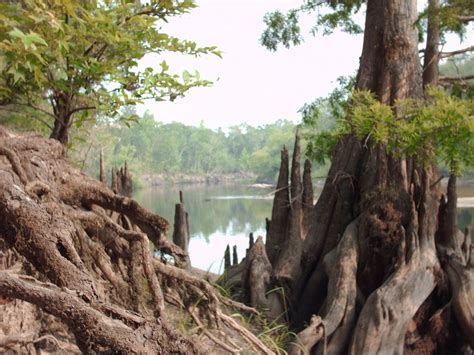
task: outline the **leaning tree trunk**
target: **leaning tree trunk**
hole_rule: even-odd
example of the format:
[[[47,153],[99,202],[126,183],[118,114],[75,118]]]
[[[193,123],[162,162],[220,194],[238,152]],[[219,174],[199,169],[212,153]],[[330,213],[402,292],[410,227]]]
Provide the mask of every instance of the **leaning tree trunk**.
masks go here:
[[[405,352],[459,352],[472,341],[474,322],[472,308],[474,304],[472,254],[466,238],[458,234],[455,227],[456,206],[455,177],[450,179],[447,203],[440,205],[441,195],[440,181],[436,168],[420,165],[415,157],[396,157],[389,154],[383,145],[360,141],[352,134],[340,141],[334,152],[331,167],[322,192],[313,209],[301,209],[302,192],[298,161],[292,163],[291,188],[286,188],[288,162],[282,154],[282,167],[267,239],[269,258],[273,270],[267,290],[281,287],[289,303],[288,315],[293,326],[300,329],[311,320],[310,325],[299,334],[291,353],[327,351],[331,354],[399,354]],[[366,29],[356,89],[372,91],[382,103],[392,105],[398,100],[409,98],[423,99],[422,71],[418,56],[418,38],[415,24],[417,12],[415,0],[368,0],[367,5]],[[463,330],[464,338],[459,337],[459,328]],[[282,204],[284,200],[290,201],[289,207]],[[312,222],[305,227],[308,218]]]

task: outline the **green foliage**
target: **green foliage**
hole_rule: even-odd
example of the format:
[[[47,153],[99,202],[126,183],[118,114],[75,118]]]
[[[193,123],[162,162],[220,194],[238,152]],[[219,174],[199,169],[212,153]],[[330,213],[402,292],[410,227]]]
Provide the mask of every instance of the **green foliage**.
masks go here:
[[[313,35],[320,32],[326,35],[332,34],[337,28],[345,32],[355,34],[361,33],[365,30],[353,20],[354,14],[358,13],[366,2],[362,0],[333,0],[329,1],[313,0],[305,0],[302,5],[294,9],[289,10],[286,14],[276,11],[266,14],[264,20],[266,27],[261,37],[261,42],[267,49],[275,51],[280,43],[287,47],[300,44],[302,40],[301,30],[298,23],[300,14],[315,14],[315,24],[311,31]],[[416,24],[420,32],[420,41],[423,41],[428,15],[436,16],[439,20],[441,28],[441,35],[443,39],[446,32],[454,32],[463,37],[466,33],[467,18],[471,17],[474,12],[474,2],[470,0],[441,0],[440,8],[435,12],[428,13],[428,8],[421,12]]]
[[[391,153],[400,155],[415,156],[423,163],[427,164],[435,162],[436,158],[440,158],[448,167],[450,172],[459,175],[465,167],[474,166],[474,100],[464,100],[448,95],[441,91],[430,88],[427,92],[427,99],[423,102],[412,100],[405,100],[397,102],[393,108],[379,102],[372,93],[365,91],[353,91],[344,119],[339,120],[335,129],[331,133],[325,132],[317,136],[316,143],[332,148],[339,138],[351,132],[366,143],[384,144]]]
[[[300,111],[302,115],[302,131],[303,137],[307,143],[306,148],[306,155],[312,160],[316,161],[321,164],[327,164],[327,159],[332,156],[332,151],[340,138],[347,130],[343,130],[343,126],[336,123],[343,120],[348,109],[349,100],[354,86],[355,77],[340,77],[337,79],[338,85],[329,95],[327,98],[319,98],[311,103],[304,105]]]
[[[308,0],[303,3],[300,7],[290,10],[285,14],[279,11],[270,12],[265,15],[264,20],[266,27],[260,39],[262,45],[268,49],[275,51],[280,43],[288,48],[292,45],[299,45],[302,41],[301,29],[299,25],[299,14],[310,13],[316,12],[316,22],[311,31],[314,34],[322,30],[324,35],[328,35],[334,32],[335,29],[339,28],[345,32],[356,34],[362,32],[362,28],[353,20],[353,15],[359,11],[364,1],[360,0],[350,0],[330,1]]]
[[[474,12],[474,6],[472,0],[446,0],[444,1],[440,1],[438,8],[431,8],[427,3],[424,10],[420,12],[416,23],[419,33],[419,41],[422,42],[425,40],[425,34],[427,30],[428,22],[428,18],[435,18],[439,24],[440,32],[441,45],[445,45],[445,35],[448,33],[457,33],[462,40],[465,36],[468,22],[466,18],[471,16]]]
[[[162,61],[157,69],[141,65],[140,60],[146,55],[154,55],[158,58],[165,51],[194,55],[212,53],[220,56],[220,52],[214,47],[201,48],[191,41],[179,39],[162,32],[160,24],[195,7],[193,0],[152,0],[147,2],[114,0],[96,1],[62,0],[27,0],[19,2],[0,2],[0,104],[13,104],[42,108],[50,118],[57,119],[61,114],[58,110],[60,100],[64,101],[67,117],[74,115],[77,127],[92,118],[90,110],[96,110],[103,115],[116,118],[122,106],[141,104],[145,99],[162,100],[174,100],[193,87],[210,85],[208,81],[201,79],[199,74],[185,71],[181,74],[171,74],[168,63]]]
[[[261,43],[270,50],[276,51],[278,44],[281,43],[288,49],[291,45],[297,45],[301,43],[302,39],[300,32],[300,28],[298,24],[299,19],[297,10],[290,10],[286,15],[279,11],[276,11],[272,13],[267,13],[264,18],[264,22],[267,27],[261,38]]]
[[[87,153],[85,168],[92,176],[98,173],[98,161],[100,146],[102,146],[109,166],[121,166],[127,160],[135,176],[146,174],[157,174],[174,175],[179,173],[191,175],[222,174],[245,172],[254,173],[259,181],[274,183],[279,169],[281,147],[286,144],[289,148],[293,146],[295,125],[288,121],[279,120],[275,123],[257,127],[253,127],[245,124],[229,128],[228,131],[210,129],[203,126],[195,127],[174,122],[165,124],[155,121],[153,115],[147,112],[138,121],[127,126],[125,121],[111,122],[101,119],[102,124],[90,128],[87,142],[79,144],[73,156],[80,162]],[[124,114],[128,116],[137,116],[133,110],[128,109]]]

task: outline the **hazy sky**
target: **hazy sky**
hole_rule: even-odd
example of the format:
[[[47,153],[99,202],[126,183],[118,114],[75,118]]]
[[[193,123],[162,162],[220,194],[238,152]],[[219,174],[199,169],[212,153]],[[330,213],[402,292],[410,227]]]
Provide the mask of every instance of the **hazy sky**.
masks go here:
[[[205,126],[213,128],[230,126],[246,122],[253,125],[270,123],[282,118],[298,121],[300,117],[297,111],[306,103],[320,96],[325,96],[335,85],[335,81],[338,76],[351,74],[356,71],[362,47],[362,35],[356,36],[339,33],[328,36],[318,35],[314,37],[307,33],[311,22],[310,18],[306,19],[307,27],[303,31],[305,41],[302,45],[289,49],[281,48],[276,52],[271,52],[259,45],[259,38],[264,28],[263,17],[267,12],[278,9],[284,10],[297,6],[300,1],[278,0],[197,0],[199,7],[178,18],[174,18],[164,27],[166,32],[179,37],[193,40],[202,46],[217,45],[223,53],[223,59],[210,55],[198,58],[173,55],[157,58],[147,58],[146,65],[153,66],[165,58],[176,73],[186,69],[199,71],[202,77],[214,81],[214,86],[207,88],[196,88],[190,91],[185,98],[178,99],[174,102],[147,103],[140,110],[148,109],[153,113],[156,119],[163,122],[178,121],[191,125],[199,125],[202,120]]]

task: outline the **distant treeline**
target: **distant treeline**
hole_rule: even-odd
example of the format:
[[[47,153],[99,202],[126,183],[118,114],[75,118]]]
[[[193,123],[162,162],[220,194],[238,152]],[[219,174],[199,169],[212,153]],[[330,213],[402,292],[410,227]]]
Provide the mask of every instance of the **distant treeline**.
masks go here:
[[[243,172],[255,174],[257,182],[275,183],[280,161],[280,151],[285,144],[292,153],[296,124],[286,120],[280,120],[274,123],[255,127],[245,124],[223,129],[214,130],[207,128],[202,124],[198,127],[185,125],[177,122],[169,123],[157,122],[151,113],[147,112],[134,123],[105,123],[97,125],[91,129],[87,140],[80,144],[75,155],[86,172],[94,176],[98,174],[100,148],[103,149],[107,168],[114,166],[121,166],[126,160],[135,177],[146,174],[167,174],[171,178],[177,173],[190,175],[227,174]],[[326,167],[316,167],[315,174],[325,174]]]

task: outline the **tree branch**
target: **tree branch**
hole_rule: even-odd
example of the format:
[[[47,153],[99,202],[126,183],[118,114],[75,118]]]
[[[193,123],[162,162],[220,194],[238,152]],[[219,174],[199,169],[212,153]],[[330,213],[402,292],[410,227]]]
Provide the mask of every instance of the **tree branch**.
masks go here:
[[[30,117],[38,121],[46,126],[50,129],[54,128],[47,122],[41,118],[36,116],[32,116]],[[21,114],[21,111],[16,110],[5,107],[0,105],[0,109],[5,111],[14,113]],[[28,106],[26,106],[30,108],[32,107]]]
[[[450,52],[441,52],[440,54],[440,58],[446,58],[461,54],[468,52],[474,51],[474,46],[471,46],[466,48]]]
[[[473,75],[459,76],[443,76],[439,77],[439,81],[449,82],[462,81],[473,80],[474,78],[474,73]]]
[[[474,21],[474,16],[458,16],[458,19],[462,22],[467,22],[465,23],[472,21]]]
[[[91,110],[96,109],[96,106],[81,106],[83,107],[78,107],[69,111],[69,116],[71,116],[75,113],[83,110]]]

